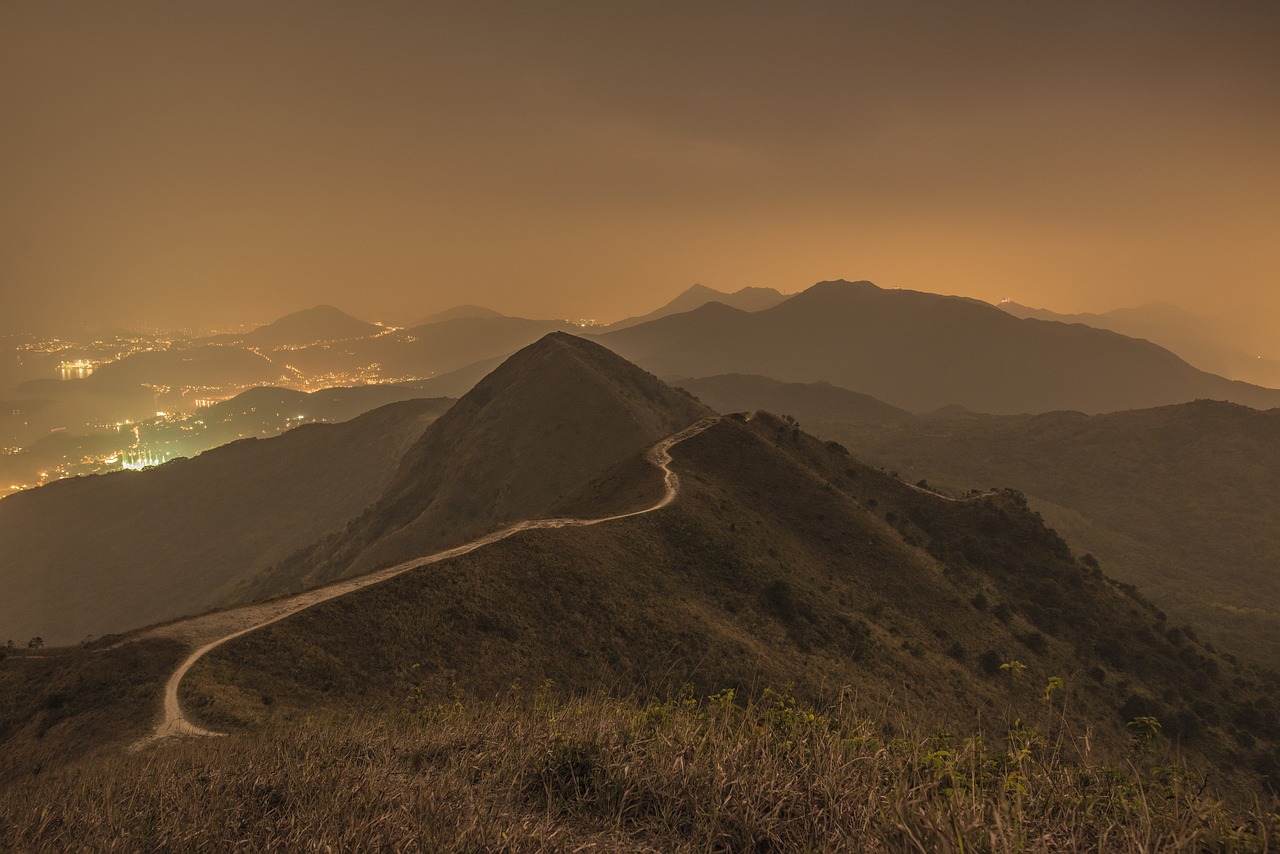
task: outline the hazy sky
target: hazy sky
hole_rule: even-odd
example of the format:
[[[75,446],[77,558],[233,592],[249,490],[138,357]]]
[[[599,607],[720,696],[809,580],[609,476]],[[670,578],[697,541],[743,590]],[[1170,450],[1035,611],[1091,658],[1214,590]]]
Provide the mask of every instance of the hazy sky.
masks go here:
[[[0,0],[0,327],[25,328],[56,321],[190,323],[260,320],[326,301],[366,318],[403,322],[464,301],[528,316],[618,317],[647,311],[696,281],[727,291],[752,284],[794,291],[835,276],[1078,312],[1167,299],[1199,310],[1252,304],[1280,314],[1280,2],[1073,0],[794,3],[426,2],[84,2]]]

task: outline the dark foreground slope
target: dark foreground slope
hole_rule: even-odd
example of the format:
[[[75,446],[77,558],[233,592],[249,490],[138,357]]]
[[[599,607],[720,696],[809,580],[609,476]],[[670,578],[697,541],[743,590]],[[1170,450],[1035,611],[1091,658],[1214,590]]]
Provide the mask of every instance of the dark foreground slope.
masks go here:
[[[322,605],[238,639],[202,659],[183,686],[184,705],[232,732],[228,739],[167,740],[137,754],[101,749],[130,741],[154,711],[160,673],[176,661],[175,650],[142,640],[117,649],[61,649],[58,661],[0,655],[0,685],[25,696],[0,706],[0,848],[109,848],[137,838],[158,849],[424,848],[431,850],[1037,850],[1266,850],[1280,840],[1275,802],[1259,778],[1274,772],[1276,727],[1274,682],[1206,649],[1069,551],[1012,493],[954,502],[901,483],[767,415],[725,421],[673,449],[683,490],[664,510],[586,528],[533,531]],[[607,504],[630,492],[651,501],[659,493],[651,472],[631,459],[600,478]],[[129,680],[104,680],[92,665],[101,654],[106,673],[129,667]],[[567,499],[585,510],[593,487]]]
[[[565,333],[552,333],[512,356],[463,397],[408,450],[385,493],[345,530],[284,561],[263,579],[257,590],[297,589],[426,554],[447,545],[461,543],[501,523],[544,515],[557,503],[612,466],[709,413],[705,407],[596,344]]]
[[[785,382],[829,381],[915,412],[926,412],[957,403],[975,411],[998,413],[1042,412],[1062,409],[1101,412],[1186,402],[1200,398],[1221,399],[1263,408],[1280,405],[1280,391],[1230,381],[1196,369],[1157,345],[1086,326],[1019,319],[979,301],[903,290],[883,290],[868,282],[825,281],[768,309],[748,313],[717,304],[599,336],[604,345],[660,376],[709,376],[732,373],[765,375]]]
[[[1164,740],[1222,779],[1249,786],[1275,771],[1276,720],[1272,682],[1197,643],[1193,631],[1172,627],[1144,600],[1073,557],[1068,547],[1011,493],[954,502],[903,484],[767,415],[749,423],[729,419],[673,449],[683,488],[676,503],[653,513],[589,528],[529,531],[469,554],[324,604],[226,644],[199,662],[182,685],[184,706],[206,723],[239,730],[318,711],[399,708],[407,697],[440,698],[459,690],[484,697],[552,679],[557,691],[660,695],[688,682],[696,694],[734,688],[741,697],[787,686],[801,699],[830,705],[852,695],[888,720],[909,719],[922,726],[972,731],[983,721],[1001,726],[1015,717],[1072,733],[1072,750],[1122,756],[1137,718],[1157,718]]]
[[[274,439],[248,439],[154,469],[66,480],[0,500],[0,644],[10,637],[22,645],[37,635],[49,644],[65,644],[202,611],[230,601],[227,591],[304,545],[343,525],[383,492],[405,451],[450,401],[418,400],[389,405],[341,425],[306,425]]]

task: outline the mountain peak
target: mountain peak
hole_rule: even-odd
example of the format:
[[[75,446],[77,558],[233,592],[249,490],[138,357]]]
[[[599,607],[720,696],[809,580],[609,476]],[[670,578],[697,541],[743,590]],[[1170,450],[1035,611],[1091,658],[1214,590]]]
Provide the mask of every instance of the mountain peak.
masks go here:
[[[305,585],[393,563],[475,536],[501,523],[540,516],[608,469],[707,414],[710,410],[600,345],[571,334],[553,331],[509,357],[428,428],[403,458],[394,480],[380,499],[336,541],[324,543],[286,569]]]
[[[377,325],[358,319],[331,305],[323,304],[288,314],[245,335],[243,340],[259,346],[302,345],[318,342],[365,337],[375,334],[382,328]]]

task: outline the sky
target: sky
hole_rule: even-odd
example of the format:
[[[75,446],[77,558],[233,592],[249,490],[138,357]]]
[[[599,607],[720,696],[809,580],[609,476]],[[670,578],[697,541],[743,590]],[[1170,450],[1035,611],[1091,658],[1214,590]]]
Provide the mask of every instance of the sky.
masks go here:
[[[266,321],[292,310],[329,302],[363,318],[403,324],[463,302],[524,316],[613,319],[647,312],[696,282],[727,291],[755,285],[793,292],[830,277],[1072,311],[1101,311],[1163,299],[1203,313],[1245,308],[1259,317],[1280,319],[1280,4],[1269,0],[1011,0],[1004,2],[853,0],[838,3],[352,2],[172,2],[0,0],[0,331],[36,331],[80,324],[209,325]]]

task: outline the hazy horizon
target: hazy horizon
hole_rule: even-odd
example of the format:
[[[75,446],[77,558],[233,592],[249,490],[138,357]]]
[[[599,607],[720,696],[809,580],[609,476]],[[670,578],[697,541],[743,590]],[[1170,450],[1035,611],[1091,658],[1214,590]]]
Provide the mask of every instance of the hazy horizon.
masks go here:
[[[392,4],[358,8],[337,3],[101,4],[62,2],[0,5],[0,185],[0,278],[6,294],[0,328],[21,331],[82,324],[178,326],[262,322],[325,302],[363,318],[405,322],[464,302],[523,316],[616,319],[644,313],[697,282],[728,292],[750,285],[794,292],[832,277],[1072,312],[1101,312],[1162,299],[1202,313],[1241,309],[1279,318],[1280,117],[1274,109],[1280,84],[1280,6],[1245,2],[1148,4],[1131,1],[1048,6],[1009,2],[816,4],[799,11],[762,4],[649,4],[637,11],[569,1],[552,7]]]

